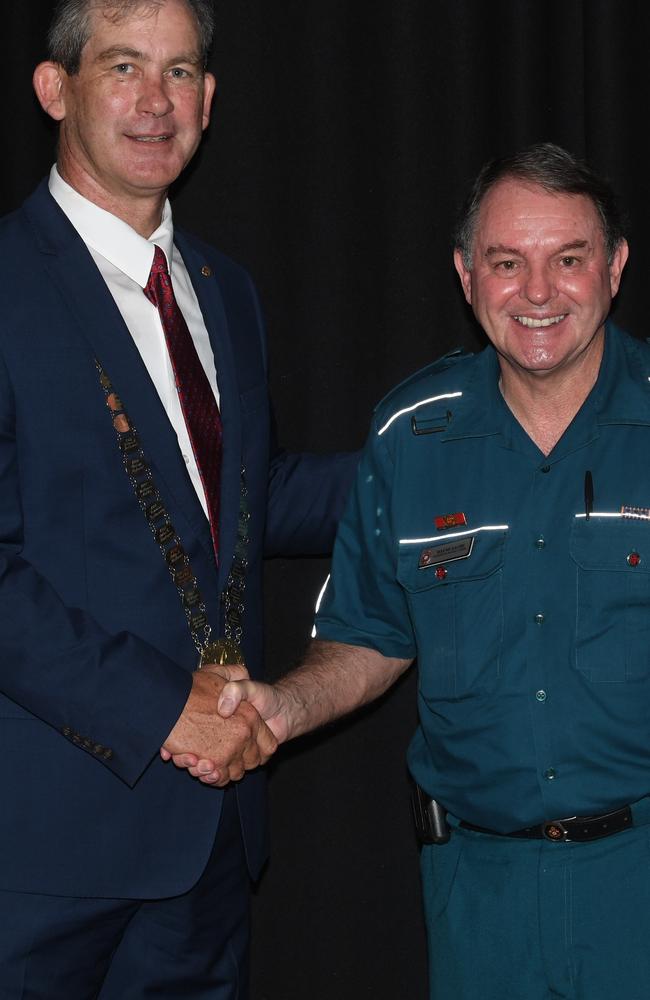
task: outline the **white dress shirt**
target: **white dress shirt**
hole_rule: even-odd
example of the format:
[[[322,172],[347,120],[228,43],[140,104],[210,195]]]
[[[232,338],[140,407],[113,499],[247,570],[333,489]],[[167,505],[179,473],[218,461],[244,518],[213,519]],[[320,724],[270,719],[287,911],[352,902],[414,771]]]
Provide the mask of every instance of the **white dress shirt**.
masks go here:
[[[158,309],[144,295],[154,255],[154,243],[165,253],[176,298],[217,402],[219,398],[213,353],[198,301],[180,253],[173,242],[173,225],[170,203],[166,200],[161,223],[147,241],[125,222],[86,199],[63,180],[54,164],[50,173],[49,190],[86,245],[110,291],[148,371],[174,430],[193,485],[207,517],[207,503],[186,425],[184,420]],[[127,411],[129,400],[124,400]]]

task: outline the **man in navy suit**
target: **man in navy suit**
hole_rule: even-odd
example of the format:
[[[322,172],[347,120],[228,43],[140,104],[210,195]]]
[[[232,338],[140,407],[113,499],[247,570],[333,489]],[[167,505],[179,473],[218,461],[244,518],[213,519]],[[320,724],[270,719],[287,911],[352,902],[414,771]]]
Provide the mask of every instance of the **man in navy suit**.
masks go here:
[[[290,456],[276,450],[270,433],[264,336],[256,293],[248,275],[231,260],[174,228],[166,191],[193,156],[209,118],[215,82],[205,68],[213,27],[210,0],[61,1],[50,29],[50,58],[35,69],[34,86],[43,109],[60,124],[57,165],[23,207],[0,223],[0,773],[4,799],[0,817],[0,992],[3,998],[135,998],[139,997],[244,998],[247,994],[248,885],[266,859],[263,777],[254,769],[238,786],[231,783],[271,754],[276,740],[251,705],[226,722],[215,715],[216,701],[227,676],[239,677],[238,646],[253,677],[261,668],[261,550],[305,553],[329,550],[355,456]],[[207,391],[222,446],[215,492],[182,394],[186,376],[169,344],[168,309]],[[184,750],[219,760],[224,791],[201,784],[164,760]],[[164,308],[147,294],[157,267],[168,295]]]

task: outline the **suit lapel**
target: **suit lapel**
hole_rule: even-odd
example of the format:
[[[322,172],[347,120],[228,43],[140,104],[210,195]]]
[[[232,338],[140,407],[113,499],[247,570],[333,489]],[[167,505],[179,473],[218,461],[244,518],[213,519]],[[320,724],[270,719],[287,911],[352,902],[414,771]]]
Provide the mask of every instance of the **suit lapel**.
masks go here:
[[[187,525],[199,538],[209,557],[213,558],[209,524],[191,482],[178,445],[178,440],[146,368],[118,309],[88,251],[45,187],[38,190],[24,207],[39,236],[40,249],[46,256],[45,266],[62,295],[67,306],[90,345],[94,357],[99,360],[109,376],[142,440],[144,452],[165,501],[185,518]],[[181,541],[186,534],[185,526],[176,524]],[[101,390],[97,376],[98,395],[101,399]]]

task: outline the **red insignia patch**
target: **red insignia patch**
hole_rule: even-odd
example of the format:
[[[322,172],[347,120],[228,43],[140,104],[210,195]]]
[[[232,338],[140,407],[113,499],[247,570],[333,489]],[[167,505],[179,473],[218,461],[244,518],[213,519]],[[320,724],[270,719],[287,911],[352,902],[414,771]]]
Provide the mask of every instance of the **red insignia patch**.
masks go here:
[[[447,530],[454,527],[463,526],[467,524],[467,520],[465,514],[461,512],[451,514],[447,514],[435,517],[434,522],[437,530]]]

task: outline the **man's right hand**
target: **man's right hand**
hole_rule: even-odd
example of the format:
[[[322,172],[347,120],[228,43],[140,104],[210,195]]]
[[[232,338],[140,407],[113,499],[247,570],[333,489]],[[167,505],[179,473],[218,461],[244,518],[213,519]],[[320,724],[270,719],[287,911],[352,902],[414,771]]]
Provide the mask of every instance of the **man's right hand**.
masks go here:
[[[266,724],[276,745],[316,728],[357,709],[383,694],[411,664],[412,660],[386,657],[377,650],[324,640],[313,640],[302,664],[271,685],[231,676],[227,684],[222,684],[217,708],[224,724],[234,721],[242,711],[254,711]],[[221,783],[221,773],[214,758],[205,752],[174,755],[174,763],[189,770],[190,774],[209,784]]]
[[[223,719],[231,718],[245,703],[254,707],[280,744],[289,739],[289,701],[279,687],[251,680],[232,677],[222,690],[218,703],[218,712]]]
[[[219,697],[229,677],[234,677],[234,668],[228,668],[224,675],[224,668],[208,666],[194,673],[192,688],[185,708],[161,749],[161,756],[166,760],[172,758],[177,766],[188,768],[188,761],[198,758],[208,759],[215,764],[207,783],[223,787],[231,781],[239,780],[246,771],[264,764],[277,749],[278,741],[253,706],[245,701],[226,719],[216,713]]]

